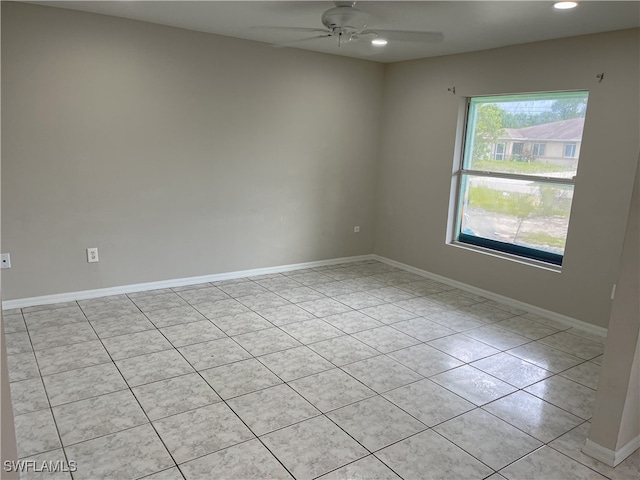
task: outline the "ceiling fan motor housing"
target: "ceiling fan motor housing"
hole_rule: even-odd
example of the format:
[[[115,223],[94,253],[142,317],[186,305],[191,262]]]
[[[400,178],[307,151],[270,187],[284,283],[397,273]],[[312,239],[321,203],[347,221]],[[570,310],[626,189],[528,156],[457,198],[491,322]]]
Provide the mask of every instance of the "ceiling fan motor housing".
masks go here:
[[[350,6],[338,6],[324,12],[322,16],[322,22],[327,28],[332,29],[362,30],[366,25],[366,16],[362,11]]]

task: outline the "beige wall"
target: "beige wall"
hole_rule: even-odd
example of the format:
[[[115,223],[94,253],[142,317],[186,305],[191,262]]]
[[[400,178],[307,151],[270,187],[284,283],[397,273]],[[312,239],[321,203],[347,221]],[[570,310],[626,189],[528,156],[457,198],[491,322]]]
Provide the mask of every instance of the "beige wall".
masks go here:
[[[387,67],[385,83],[382,143],[377,200],[375,253],[410,265],[605,328],[609,318],[611,289],[616,280],[639,148],[639,30],[629,30],[511,47],[474,53],[392,64]],[[457,123],[461,96],[576,89],[590,90],[590,95],[564,263],[561,274],[446,244],[447,226]],[[595,76],[603,71],[606,76],[601,84]],[[446,90],[454,86],[456,96]]]
[[[630,198],[634,163],[638,153],[638,31],[624,31],[388,65],[294,50],[140,22],[45,7],[4,2],[3,7],[3,215],[3,250],[12,254],[13,269],[4,271],[3,300],[340,257],[373,252],[435,273],[600,326],[607,325]],[[564,268],[558,273],[446,245],[450,187],[460,96],[585,88],[591,93]],[[100,263],[87,264],[84,249],[96,246],[100,248]],[[456,85],[457,96],[446,92]],[[604,83],[595,77],[605,71]]]
[[[639,268],[640,264],[640,163],[635,173],[635,183],[622,254],[616,295],[613,303],[600,378],[589,437],[592,442],[611,451],[619,450],[640,435],[640,304],[639,296],[640,288]]]
[[[2,127],[3,131],[2,250],[12,254],[13,269],[4,271],[4,300],[372,253],[373,247],[374,197],[384,65],[292,49],[276,49],[268,45],[123,19],[38,6],[2,2]],[[85,248],[99,247],[100,263],[87,264]],[[362,227],[359,234],[352,233],[355,225]]]
[[[7,354],[5,344],[4,325],[0,308],[0,444],[1,448],[0,461],[0,478],[8,480],[20,478],[18,472],[6,472],[4,468],[4,461],[17,461],[17,446],[15,432],[14,421],[7,360]],[[0,274],[0,298],[2,290],[2,277]],[[1,179],[1,167],[0,169],[0,181]],[[1,231],[1,221],[0,223],[0,233]]]

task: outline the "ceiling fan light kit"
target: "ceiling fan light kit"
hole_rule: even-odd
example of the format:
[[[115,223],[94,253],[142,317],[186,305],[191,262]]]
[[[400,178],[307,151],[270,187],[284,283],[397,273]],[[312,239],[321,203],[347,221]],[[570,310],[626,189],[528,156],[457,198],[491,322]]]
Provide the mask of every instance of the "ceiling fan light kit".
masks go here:
[[[578,6],[578,2],[574,1],[562,1],[554,3],[554,8],[561,10],[565,10],[574,8]]]

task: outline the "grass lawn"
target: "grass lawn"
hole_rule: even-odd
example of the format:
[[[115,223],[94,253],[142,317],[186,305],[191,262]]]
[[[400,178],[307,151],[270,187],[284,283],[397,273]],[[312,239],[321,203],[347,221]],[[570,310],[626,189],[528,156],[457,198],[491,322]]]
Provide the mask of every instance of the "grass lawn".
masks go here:
[[[544,232],[538,232],[534,233],[524,233],[520,235],[520,240],[531,244],[543,246],[556,247],[564,249],[566,241],[566,238],[555,237]]]
[[[470,186],[468,193],[468,206],[499,214],[510,215],[519,218],[525,218],[531,215],[540,216],[569,216],[571,201],[565,198],[555,199],[554,191],[548,188],[542,187],[540,194],[513,192],[506,193],[500,190],[480,185]]]
[[[558,165],[533,162],[517,161],[506,161],[486,160],[473,162],[472,169],[476,170],[496,172],[520,174],[541,174],[563,172],[568,172],[573,175],[576,173],[572,170],[568,170],[566,167]]]

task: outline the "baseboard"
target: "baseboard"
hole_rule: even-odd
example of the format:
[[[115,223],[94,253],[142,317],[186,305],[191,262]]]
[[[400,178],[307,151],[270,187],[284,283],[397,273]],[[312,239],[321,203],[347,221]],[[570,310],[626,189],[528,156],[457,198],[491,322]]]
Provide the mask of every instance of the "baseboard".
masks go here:
[[[72,292],[2,301],[2,310],[21,308],[39,305],[52,304],[80,300],[166,288],[178,287],[210,282],[228,280],[238,278],[270,274],[345,263],[350,263],[373,259],[373,254],[363,255],[285,265],[230,272],[192,277],[135,284]]]
[[[637,450],[640,446],[640,435],[639,435],[617,450],[610,450],[588,439],[582,449],[582,452],[591,457],[611,467],[615,467]]]
[[[373,254],[372,258],[381,262],[451,286],[509,305],[534,314],[554,320],[569,327],[575,327],[603,337],[607,335],[607,329],[567,316],[529,304],[454,280],[384,257]]]
[[[518,308],[525,311],[551,319],[570,327],[575,327],[602,336],[606,336],[606,329],[532,305],[522,302],[445,277],[384,257],[373,254],[364,255],[268,267],[192,277],[152,282],[57,294],[3,301],[1,306],[4,310],[87,299],[166,288],[178,287],[217,281],[282,272],[368,260],[375,260],[430,279]]]

